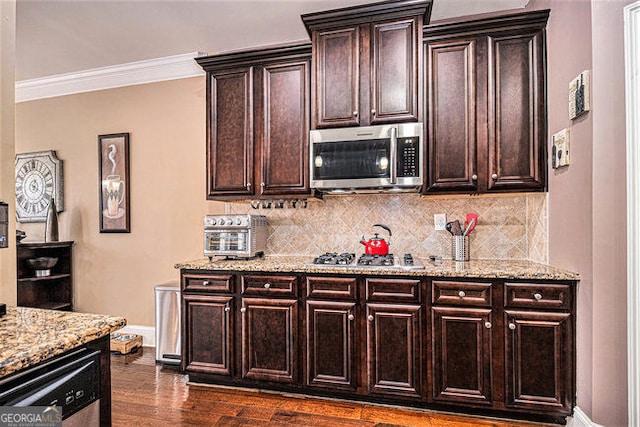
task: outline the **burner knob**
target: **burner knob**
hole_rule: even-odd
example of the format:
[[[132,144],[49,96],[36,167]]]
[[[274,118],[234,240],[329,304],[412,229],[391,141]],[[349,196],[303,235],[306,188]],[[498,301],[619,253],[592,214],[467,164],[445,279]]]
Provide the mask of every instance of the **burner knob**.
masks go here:
[[[238,226],[242,224],[242,220],[241,218],[237,218],[236,221],[236,225],[238,225]]]

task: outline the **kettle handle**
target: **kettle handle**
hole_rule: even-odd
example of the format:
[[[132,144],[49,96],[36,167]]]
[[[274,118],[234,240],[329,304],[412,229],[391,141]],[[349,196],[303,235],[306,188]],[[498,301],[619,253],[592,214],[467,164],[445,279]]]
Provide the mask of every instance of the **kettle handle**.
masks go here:
[[[380,227],[386,230],[389,234],[389,236],[393,236],[392,235],[391,229],[386,225],[382,224],[374,224],[373,227]]]

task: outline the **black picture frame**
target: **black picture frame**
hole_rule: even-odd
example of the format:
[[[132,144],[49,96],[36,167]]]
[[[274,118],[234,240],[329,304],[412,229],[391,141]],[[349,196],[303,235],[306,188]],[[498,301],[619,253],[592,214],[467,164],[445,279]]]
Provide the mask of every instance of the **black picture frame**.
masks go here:
[[[100,233],[130,233],[130,174],[129,145],[130,137],[129,133],[115,133],[115,134],[98,135],[99,181],[99,213]]]

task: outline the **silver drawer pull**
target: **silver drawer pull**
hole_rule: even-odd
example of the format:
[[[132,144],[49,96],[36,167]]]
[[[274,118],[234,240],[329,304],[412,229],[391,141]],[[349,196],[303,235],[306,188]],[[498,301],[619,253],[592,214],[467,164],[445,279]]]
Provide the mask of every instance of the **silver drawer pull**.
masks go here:
[[[204,286],[206,286],[210,285],[210,281],[205,280],[205,281],[202,282],[203,287]]]
[[[484,326],[486,327],[484,328],[490,329],[492,327],[492,323],[487,321],[488,322],[485,322]]]
[[[477,181],[478,177],[476,174],[473,174],[471,178],[472,178],[473,181]]]
[[[349,314],[348,316],[348,320],[353,321],[355,317],[354,316],[353,314]]]
[[[267,283],[264,284],[264,288],[267,289],[269,289],[271,286],[271,284],[267,282]]]
[[[533,295],[536,300],[539,301],[543,298],[542,294],[538,292],[535,292],[537,293],[533,293],[535,294]]]
[[[247,308],[243,307],[240,309],[241,313],[245,313],[246,311],[246,309]]]
[[[498,175],[494,173],[494,174],[491,175],[491,177],[493,180],[497,180],[498,179]]]
[[[461,289],[458,293],[458,295],[460,298],[464,298],[466,295],[467,294],[463,291]]]
[[[374,320],[374,316],[373,315],[369,315],[367,318],[369,322],[372,322]]]
[[[224,308],[225,313],[226,312],[229,312],[230,310],[230,306],[229,308],[228,306]]]
[[[511,322],[511,323],[508,324],[509,329],[514,330],[516,329],[516,325],[515,324]]]

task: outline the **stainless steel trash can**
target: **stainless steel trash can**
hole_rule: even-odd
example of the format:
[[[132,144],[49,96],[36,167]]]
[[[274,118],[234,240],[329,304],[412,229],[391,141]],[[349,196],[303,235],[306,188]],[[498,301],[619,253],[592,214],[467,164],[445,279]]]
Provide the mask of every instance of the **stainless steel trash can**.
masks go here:
[[[156,345],[156,361],[171,364],[179,364],[181,352],[180,315],[180,289],[177,282],[171,282],[161,285],[155,286],[155,323]]]

